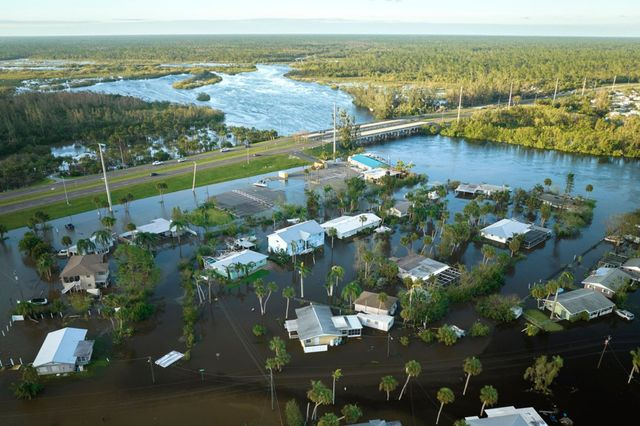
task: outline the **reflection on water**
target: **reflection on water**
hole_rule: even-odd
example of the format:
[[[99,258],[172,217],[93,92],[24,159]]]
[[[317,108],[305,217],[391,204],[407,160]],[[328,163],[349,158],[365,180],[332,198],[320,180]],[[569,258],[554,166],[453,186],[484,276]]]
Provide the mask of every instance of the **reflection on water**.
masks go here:
[[[187,74],[166,76],[161,78],[142,80],[121,80],[113,82],[106,82],[87,87],[74,88],[73,91],[87,91],[134,96],[151,101],[163,101],[190,104],[207,105],[224,111],[227,125],[253,127],[266,130],[275,129],[279,134],[286,135],[298,132],[325,129],[332,126],[332,114],[334,102],[337,107],[348,111],[359,122],[370,121],[371,117],[367,112],[354,106],[350,95],[340,90],[335,90],[321,84],[300,82],[284,77],[290,68],[283,65],[258,65],[257,71],[232,75],[221,74],[224,79],[219,83],[190,90],[179,90],[172,87],[173,83],[189,77]],[[195,99],[199,93],[208,93],[212,99],[207,102],[200,102]]]

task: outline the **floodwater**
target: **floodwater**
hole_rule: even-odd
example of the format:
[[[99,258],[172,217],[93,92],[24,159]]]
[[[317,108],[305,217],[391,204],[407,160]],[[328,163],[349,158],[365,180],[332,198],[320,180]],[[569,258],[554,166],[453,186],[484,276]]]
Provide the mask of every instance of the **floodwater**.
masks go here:
[[[163,101],[187,104],[205,105],[224,111],[226,125],[253,127],[263,130],[275,129],[280,135],[288,135],[304,131],[312,131],[330,128],[332,124],[333,104],[353,115],[358,123],[370,121],[371,117],[365,109],[358,108],[353,105],[351,96],[345,92],[319,84],[295,81],[284,76],[291,69],[284,65],[271,65],[259,64],[256,71],[231,75],[221,73],[222,81],[216,84],[189,90],[173,89],[172,84],[191,76],[187,74],[173,75],[152,79],[105,82],[86,87],[73,88],[72,91],[86,91],[133,96],[149,101]],[[202,102],[195,100],[199,93],[205,93],[211,96],[210,101]]]
[[[30,403],[14,402],[7,385],[18,376],[12,372],[0,373],[0,424],[41,424],[43,415],[50,424],[104,423],[109,424],[282,424],[281,412],[286,401],[295,397],[304,412],[306,408],[305,393],[313,379],[331,385],[330,371],[340,367],[345,375],[337,384],[336,407],[321,407],[320,412],[338,412],[342,404],[358,402],[368,419],[400,420],[406,425],[433,425],[439,404],[434,396],[441,385],[453,388],[457,400],[444,408],[441,424],[450,425],[455,419],[479,413],[479,389],[488,383],[498,388],[500,405],[534,406],[540,410],[552,410],[555,404],[579,425],[618,424],[640,396],[639,382],[626,385],[631,348],[640,346],[640,321],[628,323],[613,315],[594,321],[569,325],[562,333],[526,338],[521,332],[523,322],[496,326],[489,338],[465,338],[452,347],[413,340],[407,348],[400,345],[397,338],[408,333],[398,323],[388,341],[384,334],[366,330],[363,337],[318,354],[303,354],[298,342],[288,340],[282,326],[286,304],[279,291],[269,299],[266,316],[260,317],[256,295],[244,285],[230,289],[213,288],[214,303],[203,305],[196,329],[198,341],[190,360],[170,369],[154,368],[155,385],[146,358],[156,359],[171,350],[183,350],[179,276],[176,266],[178,257],[191,257],[196,246],[192,240],[179,247],[166,247],[156,255],[163,276],[154,294],[160,308],[153,320],[139,326],[135,337],[111,355],[109,366],[86,378],[62,378],[49,380],[42,396]],[[508,185],[527,189],[549,177],[560,188],[568,171],[576,174],[576,192],[583,194],[586,183],[595,186],[590,196],[598,201],[593,221],[576,239],[550,240],[517,264],[502,292],[526,296],[528,284],[548,277],[601,240],[608,216],[640,207],[640,162],[602,159],[488,143],[474,143],[441,137],[419,136],[371,147],[371,151],[395,161],[415,162],[415,171],[428,173],[430,181],[456,180]],[[6,318],[15,299],[54,294],[57,285],[44,284],[16,249],[24,229],[11,231],[0,256],[0,318]],[[170,217],[172,207],[193,208],[198,200],[249,184],[258,178],[245,179],[198,188],[195,197],[189,190],[166,195],[162,206],[157,197],[132,202],[129,216],[118,205],[116,231],[131,220],[139,225],[155,217]],[[323,284],[331,264],[340,264],[347,271],[340,288],[354,278],[355,242],[336,240],[333,250],[328,242],[324,254],[304,259],[313,269],[305,281],[306,300],[324,304],[330,301]],[[61,326],[62,320],[45,319],[38,324],[20,323],[13,326],[4,338],[0,336],[0,358],[5,364],[8,357],[32,360],[46,332]],[[522,378],[525,369],[538,354],[561,354],[566,362],[555,384],[553,398],[526,391],[529,386]],[[275,334],[285,339],[293,361],[275,376],[276,410],[272,411],[263,361],[270,355],[265,342]],[[377,387],[381,376],[391,374],[402,384],[404,363],[410,359],[420,360],[424,372],[410,385],[403,401],[397,401],[398,389],[388,403]],[[52,238],[57,247],[64,231],[63,224],[71,219],[76,226],[74,241],[99,227],[96,211],[52,222]],[[471,379],[467,397],[460,396],[463,385],[462,360],[473,354],[483,361],[484,373]],[[299,295],[299,282],[290,269],[271,265],[265,281],[275,281],[281,288],[293,284]],[[466,329],[478,318],[471,306],[456,306],[445,320]],[[289,201],[301,201],[304,181],[292,179],[288,183],[272,182],[273,189],[283,189]],[[578,278],[611,246],[600,244],[586,254],[582,265],[572,269]],[[93,338],[109,328],[107,320],[94,319],[69,322],[78,326],[87,325]],[[471,243],[459,260],[470,266],[480,261],[479,247]],[[260,322],[268,328],[268,339],[254,337],[250,328]],[[613,336],[600,368],[595,369],[605,336]],[[640,314],[640,292],[630,294],[629,309]],[[392,236],[392,254],[403,255],[405,249],[399,245],[400,231]],[[468,201],[449,197],[451,212],[460,211]],[[256,229],[263,252],[270,227]],[[300,304],[292,301],[289,319]],[[373,236],[363,240],[373,245]]]

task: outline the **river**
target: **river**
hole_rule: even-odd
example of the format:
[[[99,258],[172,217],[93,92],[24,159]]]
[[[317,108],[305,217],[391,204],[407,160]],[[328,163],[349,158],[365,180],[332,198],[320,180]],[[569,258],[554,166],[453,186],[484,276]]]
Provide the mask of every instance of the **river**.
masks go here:
[[[293,396],[305,411],[304,393],[311,379],[321,379],[329,385],[331,369],[342,368],[345,376],[338,385],[338,406],[358,401],[368,418],[400,419],[405,424],[433,424],[438,405],[434,398],[439,386],[453,387],[458,400],[444,409],[444,425],[466,415],[476,415],[480,405],[477,395],[482,385],[493,384],[500,393],[499,405],[533,406],[546,410],[556,404],[580,424],[615,423],[640,395],[638,384],[626,385],[629,347],[640,345],[640,319],[629,324],[612,315],[604,319],[570,325],[561,333],[526,338],[520,331],[522,322],[496,327],[490,338],[466,338],[451,348],[438,344],[426,345],[416,339],[406,348],[396,342],[407,332],[397,325],[387,359],[385,336],[369,332],[323,354],[304,355],[296,341],[286,341],[293,362],[275,376],[279,408]],[[157,385],[151,385],[146,356],[156,358],[173,349],[181,350],[180,285],[175,259],[192,256],[195,245],[192,241],[179,248],[166,248],[157,254],[163,277],[154,294],[161,307],[153,321],[142,326],[134,338],[115,354],[107,372],[81,380],[67,379],[49,381],[44,395],[31,405],[15,404],[7,387],[0,394],[0,424],[35,424],[44,412],[54,423],[77,424],[90,420],[112,424],[136,424],[152,418],[157,425],[181,420],[185,424],[201,424],[209,419],[213,424],[281,424],[278,415],[270,410],[266,383],[260,378],[264,359],[270,355],[264,342],[251,334],[251,325],[262,322],[272,335],[283,336],[284,299],[277,293],[270,300],[266,316],[260,319],[255,295],[245,285],[227,292],[216,290],[217,302],[204,308],[197,327],[198,341],[191,360],[177,368],[155,371]],[[509,275],[502,293],[526,296],[528,284],[545,279],[602,239],[609,216],[640,208],[640,162],[606,159],[485,142],[481,143],[436,136],[417,136],[370,147],[371,151],[393,161],[413,162],[415,171],[428,174],[430,181],[454,180],[528,188],[550,177],[554,186],[563,188],[566,173],[575,173],[576,193],[584,195],[587,183],[595,187],[589,196],[598,200],[592,223],[575,238],[549,241],[526,256]],[[25,229],[10,231],[9,239],[0,245],[0,318],[7,318],[15,299],[55,295],[59,285],[44,284],[16,247]],[[133,201],[128,217],[121,207],[116,207],[117,231],[130,221],[140,224],[159,216],[168,218],[174,205],[188,210],[205,197],[248,185],[255,177],[198,188],[195,196],[188,190],[165,195],[161,205],[157,197]],[[316,302],[328,301],[323,284],[332,259],[346,269],[344,284],[356,277],[353,268],[354,242],[337,242],[334,251],[327,247],[306,279],[305,295]],[[527,392],[521,375],[535,354],[562,353],[566,363],[555,387],[554,399]],[[0,359],[6,363],[8,356],[32,360],[45,332],[61,325],[59,320],[46,320],[39,324],[16,324],[0,342]],[[403,400],[386,403],[377,386],[380,376],[392,373],[402,383],[404,361],[418,358],[425,369]],[[71,219],[76,226],[74,241],[99,228],[98,213],[94,211],[52,221],[51,239],[56,247],[65,231],[63,225]],[[478,354],[486,371],[472,379],[468,396],[460,397],[462,358]],[[467,305],[454,308],[446,321],[468,329],[478,315]],[[300,200],[305,182],[296,179],[272,184],[285,192],[288,200]],[[294,282],[292,272],[273,266],[264,281],[275,280],[281,288]],[[586,255],[582,266],[573,270],[579,277],[610,246],[602,243]],[[469,267],[480,260],[479,244],[470,244],[460,260]],[[601,370],[594,369],[605,335],[614,335]],[[57,401],[75,401],[82,393],[84,408],[62,410]],[[640,315],[640,291],[630,295],[629,309]],[[468,201],[448,196],[452,212],[460,211]],[[392,254],[402,254],[405,250],[398,243],[400,232],[394,232]],[[263,251],[270,227],[256,229]],[[87,323],[89,328],[105,329],[105,321],[92,320]],[[7,373],[0,375],[0,388],[10,380]],[[209,418],[210,409],[216,410],[218,422]],[[598,406],[607,410],[584,410]],[[188,419],[179,414],[190,411]]]

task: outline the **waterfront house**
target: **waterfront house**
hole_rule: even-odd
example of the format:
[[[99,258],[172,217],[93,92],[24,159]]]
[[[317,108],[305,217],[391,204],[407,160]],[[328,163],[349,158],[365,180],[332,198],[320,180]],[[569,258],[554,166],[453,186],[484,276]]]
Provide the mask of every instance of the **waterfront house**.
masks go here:
[[[344,215],[326,222],[320,225],[326,232],[333,227],[336,231],[336,237],[339,239],[347,238],[352,236],[367,229],[372,229],[377,227],[381,224],[382,219],[376,215],[371,213],[363,213],[356,216],[350,216]]]
[[[555,296],[544,300],[544,307],[550,311],[553,310],[554,314],[559,318],[567,320],[575,319],[586,313],[590,319],[609,314],[613,311],[615,304],[600,293],[586,288],[563,292],[559,294],[554,302]]]
[[[458,281],[460,277],[460,273],[457,269],[438,261],[418,254],[411,254],[402,258],[392,258],[391,260],[395,261],[398,267],[398,275],[401,279],[410,278],[415,281],[420,281],[425,282],[432,278],[440,285],[447,285]]]
[[[100,242],[98,242],[95,236],[90,236],[89,240],[93,245],[93,247],[88,247],[86,254],[94,254],[103,255],[107,254],[114,245],[114,241],[111,237],[105,245]],[[76,255],[80,254],[77,248],[77,244],[74,244],[67,249],[65,255],[69,256]]]
[[[60,278],[63,286],[62,294],[72,290],[77,291],[86,291],[91,294],[96,295],[100,295],[100,288],[108,286],[109,274],[109,265],[103,259],[103,255],[92,254],[80,255],[72,256],[60,274]]]
[[[90,362],[93,350],[93,341],[86,340],[87,329],[72,328],[68,327],[52,332],[48,333],[33,363],[33,366],[39,375],[57,374],[74,372],[83,370],[83,366]]]
[[[305,353],[318,352],[327,351],[329,346],[335,346],[341,343],[344,338],[356,337],[361,336],[362,325],[356,315],[344,315],[334,316],[329,306],[312,304],[295,310],[297,319],[285,321],[285,327],[290,339],[299,339]]]
[[[465,422],[470,426],[547,426],[547,424],[533,407],[519,408],[512,406],[495,408],[483,410],[488,417],[480,418],[476,416],[466,417]]]
[[[394,206],[389,209],[388,212],[390,215],[395,216],[399,218],[403,218],[409,215],[409,213],[412,203],[405,200],[395,202]]]
[[[161,237],[173,237],[187,233],[194,235],[198,234],[189,228],[178,231],[173,224],[173,221],[162,218],[156,218],[149,223],[139,226],[134,230],[125,232],[119,235],[119,238],[125,241],[130,242],[134,241],[137,234],[143,232],[152,234]]]
[[[530,224],[523,223],[514,219],[503,219],[495,223],[482,229],[480,233],[484,238],[502,244],[508,244],[517,235],[524,235],[524,239],[522,244],[524,248],[530,249],[544,241],[550,237],[553,232],[549,229]]]
[[[324,245],[324,237],[325,229],[320,226],[315,220],[311,220],[304,222],[295,224],[278,230],[268,236],[268,248],[269,252],[284,252],[290,256],[308,253]]]
[[[394,323],[394,317],[389,315],[372,314],[368,313],[358,312],[357,317],[363,326],[376,329],[382,331],[389,331],[392,327]]]
[[[640,258],[631,258],[627,260],[627,261],[623,263],[621,267],[625,272],[629,272],[636,273],[640,274]]]
[[[621,269],[615,268],[609,268],[603,267],[597,269],[590,275],[582,281],[585,289],[590,289],[601,293],[607,297],[612,298],[616,292],[633,280],[632,276]]]
[[[258,270],[266,266],[268,256],[248,249],[237,252],[232,252],[217,258],[205,256],[203,259],[205,269],[214,271],[218,274],[231,280],[235,280],[242,277],[249,275]]]
[[[356,154],[348,157],[348,163],[352,166],[360,170],[365,171],[369,171],[375,169],[388,169],[389,165],[385,161],[378,157],[372,154]]]
[[[395,178],[402,174],[400,171],[384,168],[376,168],[368,170],[362,172],[362,175],[365,181],[376,184],[381,183],[383,178],[388,176]]]
[[[456,196],[462,196],[473,197],[477,195],[491,196],[496,193],[501,192],[510,191],[509,187],[505,185],[497,186],[499,185],[481,184],[477,184],[461,183],[455,190]]]
[[[380,302],[379,297],[379,293],[375,293],[367,291],[363,291],[360,295],[354,302],[354,311],[378,315],[394,315],[398,304],[398,298],[391,296],[387,296],[383,302]]]

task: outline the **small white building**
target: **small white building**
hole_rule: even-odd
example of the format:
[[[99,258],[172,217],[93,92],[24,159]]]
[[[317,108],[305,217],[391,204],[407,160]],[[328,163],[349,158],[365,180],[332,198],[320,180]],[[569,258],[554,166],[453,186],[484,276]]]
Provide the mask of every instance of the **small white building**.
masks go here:
[[[385,302],[380,302],[378,297],[380,293],[375,293],[367,291],[363,291],[354,302],[354,309],[356,312],[360,312],[377,315],[394,315],[398,305],[398,298],[391,296],[387,296]]]
[[[382,219],[376,215],[371,213],[363,213],[356,216],[347,216],[347,215],[336,218],[319,225],[327,232],[332,228],[336,229],[336,237],[340,239],[347,238],[352,236],[367,229],[372,229],[377,227],[381,224]]]
[[[60,278],[63,286],[62,294],[66,293],[72,290],[77,291],[83,290],[96,296],[100,295],[100,288],[108,286],[109,272],[109,264],[103,261],[103,255],[93,254],[79,256],[72,256],[60,274]]]
[[[39,375],[58,374],[74,372],[83,370],[83,366],[89,363],[91,359],[93,348],[93,341],[85,340],[87,330],[83,329],[66,327],[48,334],[35,359],[33,365]]]
[[[629,273],[617,268],[609,268],[603,267],[598,269],[582,281],[585,289],[590,289],[601,293],[606,297],[611,298],[623,287],[631,282],[633,278]]]
[[[284,252],[290,256],[308,253],[324,245],[324,236],[325,230],[314,220],[310,220],[305,222],[295,224],[278,230],[268,236],[268,248],[269,252]]]
[[[335,346],[341,343],[344,338],[357,337],[361,336],[362,326],[357,316],[353,315],[346,315],[334,316],[329,306],[313,304],[296,310],[297,319],[289,320],[285,321],[285,328],[287,331],[290,339],[299,339],[305,353],[320,352],[327,351],[329,346]]]
[[[384,315],[372,314],[360,312],[357,316],[363,326],[383,331],[389,331],[392,327],[394,323],[394,317],[389,315]]]
[[[547,426],[547,424],[533,407],[520,408],[516,408],[512,405],[507,407],[503,407],[488,409],[484,410],[487,416],[486,418],[480,418],[476,416],[466,417],[465,420],[469,426]]]
[[[268,256],[251,250],[244,250],[239,252],[233,252],[224,256],[216,258],[212,257],[203,257],[205,269],[212,270],[224,277],[233,280],[249,275],[258,270],[266,266]]]
[[[492,241],[503,244],[507,244],[517,235],[524,235],[523,247],[527,248],[531,248],[550,237],[552,233],[551,229],[544,228],[531,224],[526,224],[514,219],[503,219],[495,223],[484,228],[480,232],[481,236]]]
[[[395,170],[383,168],[376,168],[368,170],[362,172],[362,176],[366,182],[374,183],[376,184],[381,182],[383,178],[387,176],[392,177],[396,177],[402,173]]]

